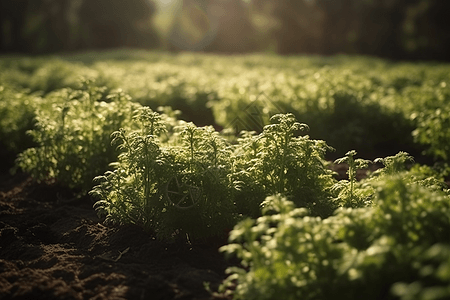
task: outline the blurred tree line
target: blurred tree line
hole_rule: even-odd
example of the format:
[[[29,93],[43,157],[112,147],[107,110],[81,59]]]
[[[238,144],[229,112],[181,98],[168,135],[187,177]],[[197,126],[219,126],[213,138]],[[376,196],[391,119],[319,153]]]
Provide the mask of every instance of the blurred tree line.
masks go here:
[[[250,0],[254,10],[265,16],[269,16],[275,20],[276,24],[271,30],[271,35],[277,42],[277,52],[284,54],[299,53],[317,53],[321,54],[354,53],[372,55],[396,59],[427,59],[450,60],[450,22],[448,18],[450,11],[450,1],[444,0],[276,0]]]
[[[150,23],[151,18],[155,12],[155,6],[152,1],[142,0],[0,0],[0,49],[4,52],[17,52],[40,53],[63,51],[71,51],[83,49],[125,47],[155,47],[157,43],[157,35]]]
[[[450,60],[450,23],[447,16],[450,11],[450,1],[445,0],[171,0],[5,0],[0,0],[0,51],[39,53],[120,47],[161,48],[172,50],[183,50],[221,52],[246,52],[271,50],[281,54],[310,53],[328,55],[338,53],[365,54],[397,59],[423,59]],[[176,3],[176,9],[171,11],[171,21],[166,35],[158,33],[153,21],[162,3]]]

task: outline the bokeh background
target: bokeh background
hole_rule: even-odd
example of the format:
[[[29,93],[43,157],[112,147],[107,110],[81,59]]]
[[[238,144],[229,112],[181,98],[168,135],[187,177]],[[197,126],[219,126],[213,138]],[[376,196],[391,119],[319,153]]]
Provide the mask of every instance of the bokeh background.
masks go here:
[[[338,53],[371,55],[392,59],[450,61],[450,23],[448,17],[450,10],[450,1],[439,0],[244,0],[52,0],[0,0],[0,52],[5,53],[17,53],[38,54],[116,48],[136,48],[178,51],[197,51],[226,53],[271,52],[281,54],[311,54],[330,55]]]

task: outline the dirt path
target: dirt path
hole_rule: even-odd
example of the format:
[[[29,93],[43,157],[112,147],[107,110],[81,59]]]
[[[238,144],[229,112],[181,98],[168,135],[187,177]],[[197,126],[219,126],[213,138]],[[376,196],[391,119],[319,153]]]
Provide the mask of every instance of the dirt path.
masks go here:
[[[3,176],[0,181],[0,299],[153,299],[219,299],[204,288],[206,281],[214,291],[225,277],[224,271],[228,264],[217,250],[223,243],[218,241],[192,245],[182,242],[166,243],[159,241],[136,226],[114,227],[102,226],[92,207],[92,200],[88,197],[73,201],[66,201],[69,197],[67,191],[38,185],[23,175],[13,177]]]

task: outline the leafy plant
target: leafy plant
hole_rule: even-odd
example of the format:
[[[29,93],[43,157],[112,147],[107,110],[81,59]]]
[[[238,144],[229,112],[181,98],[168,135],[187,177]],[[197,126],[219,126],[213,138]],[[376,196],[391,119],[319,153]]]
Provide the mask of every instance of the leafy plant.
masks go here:
[[[373,161],[376,163],[380,163],[384,165],[384,168],[382,168],[377,171],[376,171],[374,175],[382,174],[385,175],[392,175],[396,174],[405,170],[406,165],[407,161],[411,163],[414,162],[414,158],[407,153],[402,151],[400,152],[394,156],[389,156],[385,158],[378,158]]]
[[[163,207],[158,207],[160,203],[159,199],[163,197],[163,187],[170,176],[170,172],[166,174],[158,169],[164,169],[167,160],[156,136],[165,130],[160,121],[160,115],[143,106],[134,117],[141,129],[127,133],[125,129],[121,129],[112,134],[112,144],[122,151],[119,156],[119,162],[111,164],[115,170],[106,172],[104,176],[95,177],[97,181],[101,181],[100,185],[96,186],[90,193],[96,195],[101,199],[95,205],[96,209],[100,215],[106,215],[106,221],[113,221],[117,223],[135,223],[147,228],[151,226],[155,214],[162,211]]]
[[[334,155],[328,154],[329,159],[345,156],[347,149],[356,149],[360,155],[371,159],[404,150],[418,158],[423,150],[435,160],[447,163],[448,132],[449,82],[449,66],[445,64],[392,63],[379,59],[341,56],[329,57],[280,57],[263,55],[225,56],[186,53],[178,55],[126,50],[100,53],[94,56],[88,53],[56,57],[0,57],[1,70],[0,81],[4,85],[46,94],[64,87],[75,88],[79,77],[96,78],[96,86],[107,86],[108,90],[120,87],[133,97],[134,101],[153,107],[168,106],[183,110],[182,118],[193,122],[197,125],[214,124],[216,129],[223,127],[235,127],[237,119],[241,129],[261,131],[271,115],[289,111],[312,128],[309,134],[312,139],[323,139],[337,150]]]
[[[295,209],[293,203],[280,196],[266,198],[266,208],[263,216],[255,220],[247,219],[239,223],[230,234],[230,244],[220,248],[224,253],[236,255],[240,258],[242,267],[233,267],[228,269],[229,276],[222,287],[222,292],[228,288],[234,299],[359,299],[394,299],[398,296],[406,297],[415,294],[424,296],[434,291],[432,299],[448,295],[447,287],[450,281],[444,270],[448,265],[447,249],[449,245],[450,223],[449,219],[450,205],[448,193],[433,191],[415,183],[405,181],[402,173],[394,176],[387,176],[375,184],[374,206],[355,209],[348,208],[338,210],[335,215],[326,219],[310,217],[305,209]],[[414,292],[406,289],[416,285]]]
[[[35,116],[34,112],[36,108],[44,105],[42,99],[36,95],[30,95],[28,90],[15,89],[7,85],[0,85],[0,139],[3,146],[4,150],[17,154],[23,151],[32,145],[31,139],[26,135],[26,131],[30,130],[33,126]]]
[[[450,159],[449,152],[449,146],[450,134],[448,129],[450,122],[450,116],[449,112],[446,108],[450,102],[450,86],[448,82],[448,78],[438,78],[424,82],[420,89],[408,88],[408,96],[416,105],[416,109],[410,113],[410,117],[416,124],[416,128],[412,133],[416,142],[421,144],[428,145],[426,153],[433,156],[437,159],[448,163]]]
[[[129,101],[129,96],[120,91],[110,94],[105,101],[101,101],[103,96],[103,89],[94,86],[86,81],[82,90],[65,89],[49,94],[48,98],[54,100],[50,108],[42,107],[36,111],[36,127],[29,132],[37,146],[26,150],[19,155],[17,162],[18,166],[33,176],[36,180],[51,183],[56,183],[71,188],[79,189],[82,193],[88,191],[92,185],[92,178],[106,170],[109,163],[115,160],[117,154],[109,144],[110,134],[121,126],[125,126],[131,119],[131,113],[136,105]]]
[[[309,128],[306,124],[297,123],[293,114],[275,114],[271,119],[272,124],[265,126],[263,132],[257,136],[246,133],[243,139],[239,140],[240,146],[244,149],[241,153],[237,163],[239,172],[234,173],[234,177],[241,195],[249,195],[256,192],[256,195],[264,195],[256,203],[260,203],[268,195],[281,194],[293,199],[297,207],[306,207],[312,210],[314,214],[325,216],[331,214],[334,209],[329,189],[333,183],[332,172],[325,167],[323,158],[327,150],[331,149],[324,141],[312,140],[307,136],[295,136],[297,131],[303,131]],[[255,203],[254,198],[250,196],[249,201]]]
[[[224,140],[210,127],[201,128],[189,123],[178,127],[180,141],[176,143],[161,143],[160,136],[166,129],[162,116],[144,106],[137,113],[134,118],[137,124],[138,130],[127,132],[123,129],[115,132],[113,141],[121,151],[118,162],[113,164],[114,170],[96,178],[100,183],[90,192],[100,199],[95,206],[100,215],[106,216],[106,220],[116,223],[129,223],[138,224],[149,230],[154,230],[159,237],[169,239],[177,235],[195,239],[222,234],[235,223],[232,186],[227,176],[230,172],[229,157]]]
[[[261,173],[260,150],[261,148],[259,136],[256,136],[256,132],[252,131],[242,131],[234,149],[233,157],[232,172],[231,176],[235,190],[235,204],[238,211],[247,216],[250,216],[255,218],[261,215],[261,211],[260,204],[266,196],[266,192],[264,187],[264,183],[261,178]]]
[[[357,184],[356,175],[357,170],[367,168],[371,161],[362,159],[355,159],[356,151],[352,149],[352,151],[347,152],[345,157],[337,159],[333,162],[336,164],[340,164],[344,163],[348,164],[348,171],[347,169],[348,180],[341,180],[333,186],[333,191],[336,191],[338,193],[337,200],[340,206],[347,207],[362,207],[370,205],[370,198],[373,193],[374,192],[367,189],[361,188],[357,188]]]
[[[330,286],[339,279],[338,273],[335,269],[333,258],[340,257],[346,249],[342,247],[338,247],[333,243],[337,238],[338,233],[336,225],[322,221],[321,217],[310,217],[307,208],[295,208],[294,204],[279,195],[276,196],[268,197],[265,201],[264,215],[256,220],[246,219],[235,226],[229,237],[231,244],[220,248],[224,253],[236,255],[241,261],[242,267],[232,267],[227,270],[230,275],[224,283],[223,288],[233,288],[233,299],[327,299],[331,294],[325,286]]]
[[[170,148],[174,153],[174,162],[177,166],[177,171],[167,185],[169,201],[177,205],[169,205],[163,224],[165,229],[177,229],[182,232],[186,232],[191,238],[202,238],[210,236],[222,235],[232,228],[236,221],[237,215],[234,203],[234,187],[230,181],[231,165],[231,150],[225,141],[211,126],[203,127],[196,127],[191,122],[180,128],[181,148],[176,147]],[[180,188],[186,193],[183,186],[188,187],[188,196],[179,200]]]

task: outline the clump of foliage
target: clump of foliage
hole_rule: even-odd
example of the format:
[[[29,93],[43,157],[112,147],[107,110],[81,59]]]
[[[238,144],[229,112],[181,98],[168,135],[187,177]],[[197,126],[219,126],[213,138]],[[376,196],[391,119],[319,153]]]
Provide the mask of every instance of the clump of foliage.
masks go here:
[[[414,138],[418,143],[429,145],[426,153],[432,155],[435,159],[444,163],[443,170],[448,176],[450,172],[450,111],[439,108],[425,110],[413,118],[418,122],[418,126],[413,132]],[[450,101],[450,91],[447,97]]]
[[[404,150],[418,157],[423,150],[436,160],[448,163],[448,113],[450,89],[448,64],[392,63],[381,59],[342,56],[326,57],[310,57],[306,56],[284,57],[261,55],[224,56],[187,53],[175,55],[152,52],[118,50],[95,54],[89,53],[56,57],[0,57],[1,74],[0,79],[2,83],[36,92],[48,93],[64,87],[75,88],[79,76],[95,78],[98,86],[106,86],[110,89],[121,87],[138,103],[152,107],[169,106],[183,111],[182,118],[201,126],[209,124],[241,130],[254,130],[260,133],[271,116],[277,113],[292,112],[297,118],[311,127],[309,135],[312,139],[322,139],[337,150],[333,159],[343,156],[350,149],[357,149],[359,154],[370,159]]]
[[[376,163],[380,163],[385,167],[376,171],[374,175],[392,175],[396,174],[405,170],[406,163],[409,162],[414,162],[414,158],[407,153],[402,151],[397,154],[397,155],[384,158],[378,158],[373,161]]]
[[[356,151],[352,150],[347,152],[345,156],[334,161],[335,164],[340,164],[344,163],[348,164],[348,171],[347,169],[348,180],[341,180],[336,183],[332,188],[333,192],[338,193],[336,200],[339,206],[346,207],[362,207],[370,205],[370,199],[373,192],[369,189],[361,187],[361,183],[359,185],[356,179],[356,174],[357,170],[367,168],[371,161],[362,159],[355,159]]]
[[[255,209],[255,205],[259,205],[266,196],[277,194],[285,195],[294,201],[297,207],[309,207],[313,213],[324,216],[330,215],[334,209],[329,189],[334,183],[331,171],[324,165],[324,156],[327,150],[333,149],[323,141],[310,139],[309,136],[296,136],[296,132],[308,130],[309,126],[297,122],[293,114],[276,114],[270,120],[272,124],[265,126],[263,132],[257,136],[245,132],[242,138],[238,140],[236,167],[238,171],[234,173],[233,177],[238,188],[238,195],[243,197],[236,201],[248,201],[240,205],[246,206],[250,215],[256,216],[261,213]],[[256,195],[260,200],[254,199]]]
[[[224,145],[224,140],[210,127],[197,127],[191,123],[181,124],[173,129],[178,131],[168,143],[161,143],[167,133],[166,125],[161,115],[144,106],[136,114],[134,119],[139,129],[132,131],[120,130],[113,133],[113,144],[117,145],[121,151],[118,162],[113,164],[114,170],[96,178],[100,183],[90,192],[101,199],[94,205],[101,216],[106,216],[106,220],[116,223],[133,223],[155,231],[159,237],[169,239],[176,234],[186,235],[191,239],[202,238],[223,233],[227,229],[233,227],[235,217],[232,194],[232,186],[228,176],[230,169],[229,151]]]
[[[88,191],[92,186],[92,178],[106,171],[110,162],[115,160],[117,155],[115,149],[110,146],[110,136],[113,131],[124,126],[130,121],[132,113],[136,106],[130,100],[129,96],[118,90],[103,98],[103,88],[95,87],[91,82],[86,81],[81,90],[61,89],[46,96],[48,107],[38,107],[36,111],[36,126],[29,132],[37,146],[27,149],[18,156],[17,165],[38,181],[57,184],[80,190],[82,192]]]
[[[444,299],[450,296],[448,288],[450,281],[448,274],[449,263],[450,209],[449,191],[434,189],[415,181],[416,177],[404,172],[386,173],[370,181],[373,191],[372,206],[359,208],[340,208],[330,218],[311,217],[305,208],[296,208],[292,202],[279,195],[273,196],[266,199],[262,217],[255,220],[247,219],[237,224],[230,234],[230,243],[221,249],[224,253],[236,255],[240,258],[242,267],[232,267],[227,271],[231,274],[222,287],[233,294],[233,299],[418,299]],[[401,154],[396,158],[384,160],[388,163],[406,157]]]
[[[137,130],[128,131],[124,129],[115,132],[113,142],[121,152],[117,163],[113,164],[114,169],[97,178],[100,184],[91,191],[100,199],[95,205],[100,215],[105,216],[108,222],[138,224],[149,230],[154,230],[162,238],[170,238],[175,234],[186,234],[192,239],[222,234],[233,226],[240,215],[257,216],[261,214],[261,205],[265,197],[277,193],[299,200],[295,205],[310,208],[315,215],[330,215],[335,206],[331,194],[330,189],[334,182],[331,171],[324,166],[323,159],[324,152],[330,148],[322,141],[310,140],[308,136],[295,137],[294,133],[300,129],[307,129],[306,125],[297,122],[292,114],[276,115],[272,118],[272,124],[265,127],[261,134],[243,133],[237,144],[231,145],[210,126],[198,127],[191,123],[180,122],[178,126],[168,125],[168,119],[146,107],[142,107],[135,116]]]
[[[26,135],[26,131],[30,130],[33,126],[34,112],[37,107],[43,105],[42,98],[35,95],[29,95],[28,91],[13,88],[7,85],[4,86],[0,85],[0,140],[2,145],[6,150],[15,154],[19,153],[32,145],[31,139]]]

